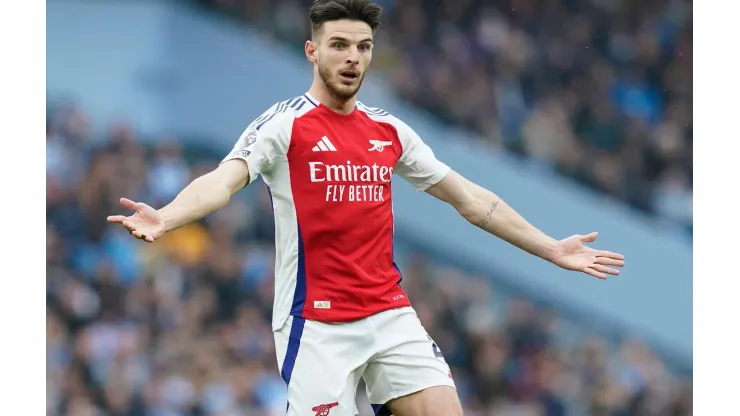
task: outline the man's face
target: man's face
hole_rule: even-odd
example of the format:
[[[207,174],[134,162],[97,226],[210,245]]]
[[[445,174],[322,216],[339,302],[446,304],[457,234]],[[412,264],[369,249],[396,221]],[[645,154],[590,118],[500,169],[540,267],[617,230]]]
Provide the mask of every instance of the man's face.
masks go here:
[[[325,23],[316,35],[315,39],[307,43],[306,52],[310,59],[317,65],[319,75],[330,93],[340,99],[348,100],[356,95],[361,85],[372,58],[373,34],[369,25],[361,21],[339,20]]]

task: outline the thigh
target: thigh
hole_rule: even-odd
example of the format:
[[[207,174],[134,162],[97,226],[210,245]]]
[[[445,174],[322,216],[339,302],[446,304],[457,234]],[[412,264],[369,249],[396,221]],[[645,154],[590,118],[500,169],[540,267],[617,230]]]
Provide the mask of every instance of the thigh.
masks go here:
[[[362,354],[352,354],[351,337],[343,335],[341,327],[291,317],[283,328],[275,333],[276,350],[281,376],[288,386],[288,402],[287,415],[292,416],[352,416],[356,414],[355,395],[361,375],[365,368],[367,359],[363,360]]]
[[[399,416],[462,416],[463,412],[462,407],[455,388],[448,386],[435,386],[404,396],[399,397],[388,402],[384,407],[388,415]]]
[[[459,404],[450,369],[438,347],[424,329],[412,308],[404,308],[386,316],[378,324],[379,329],[376,338],[380,353],[369,362],[363,376],[367,386],[368,397],[377,414],[391,414],[388,408],[397,403],[396,408],[403,406],[404,400],[412,405],[429,396],[425,394],[413,395],[431,388],[442,387],[454,397],[453,402]],[[410,402],[400,398],[413,397]],[[445,408],[439,408],[440,414],[444,414]],[[458,413],[451,412],[445,414],[454,415]],[[425,413],[414,413],[420,415]],[[431,415],[438,413],[427,413]]]

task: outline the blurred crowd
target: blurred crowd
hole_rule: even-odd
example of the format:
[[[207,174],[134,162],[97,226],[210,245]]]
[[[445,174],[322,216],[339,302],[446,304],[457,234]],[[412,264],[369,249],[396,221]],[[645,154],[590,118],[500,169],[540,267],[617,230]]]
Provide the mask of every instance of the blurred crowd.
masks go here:
[[[690,231],[692,227],[693,126],[692,121],[692,6],[690,0],[378,0],[385,9],[385,20],[377,35],[373,66],[385,72],[402,98],[452,124],[464,126],[478,132],[484,145],[494,150],[507,149],[544,169],[559,172],[585,185]],[[200,0],[271,34],[301,50],[311,30],[306,14],[312,0]]]
[[[118,201],[121,195],[159,207],[171,200],[190,180],[213,168],[221,157],[209,150],[183,146],[170,137],[146,142],[126,123],[108,126],[103,133],[95,133],[90,120],[74,105],[62,104],[49,107],[46,138],[47,164],[47,416],[271,416],[285,413],[285,386],[279,375],[270,325],[273,291],[274,226],[270,200],[264,188],[255,185],[235,196],[227,207],[205,220],[179,229],[153,244],[144,244],[104,220],[109,214],[122,213]],[[691,414],[692,381],[638,340],[627,338],[617,341],[604,332],[588,330],[577,317],[569,317],[495,286],[496,276],[467,276],[453,267],[432,262],[425,255],[412,249],[398,259],[404,271],[404,285],[421,319],[451,365],[468,416],[580,416],[683,416]],[[362,388],[358,399],[361,416],[372,415]]]

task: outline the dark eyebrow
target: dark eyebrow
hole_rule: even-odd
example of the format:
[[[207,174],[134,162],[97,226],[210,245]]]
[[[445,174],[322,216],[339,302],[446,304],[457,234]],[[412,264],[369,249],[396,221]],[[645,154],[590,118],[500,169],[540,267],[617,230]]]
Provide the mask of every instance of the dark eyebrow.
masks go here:
[[[333,36],[328,39],[330,41],[339,41],[343,42],[348,43],[350,42],[346,39],[342,37],[338,36]],[[368,42],[372,43],[373,41],[373,39],[368,37],[368,38],[363,39],[357,43],[364,43]]]

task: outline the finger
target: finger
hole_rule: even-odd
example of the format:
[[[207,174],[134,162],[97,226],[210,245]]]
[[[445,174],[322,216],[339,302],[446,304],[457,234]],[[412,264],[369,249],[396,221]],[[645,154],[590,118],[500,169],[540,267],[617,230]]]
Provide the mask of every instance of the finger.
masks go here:
[[[135,206],[137,204],[133,201],[126,198],[120,198],[120,204],[124,207],[130,210],[134,210],[136,209]]]
[[[591,242],[595,241],[598,235],[598,233],[597,232],[593,232],[589,234],[582,237],[581,241],[584,242]]]
[[[130,231],[135,231],[136,228],[135,225],[130,222],[126,221],[122,222],[122,224],[124,227]]]
[[[134,203],[134,209],[137,211],[141,211],[149,207],[147,204],[140,202],[136,203]]]
[[[586,268],[584,271],[585,273],[602,280],[606,279],[606,275],[595,270],[591,268]]]
[[[612,266],[623,267],[624,265],[624,261],[607,257],[597,257],[595,261],[596,264],[607,265]]]
[[[144,240],[147,242],[152,243],[154,242],[154,238],[150,236],[144,236]]]
[[[109,216],[107,217],[107,221],[113,223],[122,223],[125,221],[126,217],[122,215],[115,215],[113,216]]]
[[[624,256],[622,254],[606,251],[599,251],[596,253],[598,258],[599,257],[603,257],[620,260],[624,260]]]
[[[135,237],[141,239],[143,238],[143,235],[141,231],[136,230],[132,230],[131,234]]]
[[[619,270],[602,265],[596,264],[594,264],[591,268],[599,272],[613,275],[617,275],[619,274]]]

